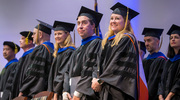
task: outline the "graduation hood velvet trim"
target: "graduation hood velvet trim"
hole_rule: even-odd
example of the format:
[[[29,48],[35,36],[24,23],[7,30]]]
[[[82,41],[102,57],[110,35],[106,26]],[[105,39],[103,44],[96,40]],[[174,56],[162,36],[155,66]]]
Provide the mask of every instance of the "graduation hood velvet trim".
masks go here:
[[[31,49],[30,49],[27,51],[23,53],[22,57],[26,56],[27,55],[33,51],[35,49],[33,48]]]
[[[179,55],[176,55],[172,58],[170,58],[168,59],[172,62],[174,62],[180,59],[180,54],[177,54]]]
[[[60,53],[68,49],[72,49],[75,50],[75,48],[71,46],[63,48],[59,48],[58,50],[58,53]]]
[[[85,39],[82,39],[82,41],[81,46],[86,44],[87,43],[97,38],[101,38],[98,36],[92,36]]]
[[[151,56],[150,53],[146,59],[148,59],[146,60],[157,58],[161,56],[166,57],[164,58],[168,58],[161,52],[156,52],[158,53],[153,53]]]
[[[5,68],[14,62],[18,62],[19,61],[15,58],[16,59],[13,59],[6,64],[5,67]]]
[[[54,46],[50,41],[46,41],[42,43],[49,46],[54,50]]]
[[[114,39],[116,35],[112,35],[114,36],[110,36],[108,39],[108,41]]]

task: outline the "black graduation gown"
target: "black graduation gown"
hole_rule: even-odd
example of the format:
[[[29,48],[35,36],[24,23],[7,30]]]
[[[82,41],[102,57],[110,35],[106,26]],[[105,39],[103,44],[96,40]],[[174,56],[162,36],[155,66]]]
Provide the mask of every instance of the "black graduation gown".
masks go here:
[[[132,35],[129,34],[130,37],[132,38],[130,39],[128,36],[124,36],[119,42],[119,44],[112,47],[111,48],[112,40],[107,41],[107,42],[101,54],[100,71],[100,80],[103,80],[104,82],[102,85],[102,89],[100,93],[100,100],[137,100],[137,66],[139,62],[139,56],[137,43]],[[131,39],[132,39],[135,45],[135,49],[131,40]]]
[[[150,59],[146,60],[148,59],[144,59],[143,62],[143,66],[145,70],[145,74],[147,82],[149,96],[149,100],[158,100],[158,94],[157,96],[158,89],[158,85],[161,79],[161,76],[163,71],[164,65],[167,59],[165,58],[167,57],[157,57],[159,58]]]
[[[77,84],[76,88],[76,92],[77,91],[83,94],[83,98],[82,96],[81,100],[87,99],[85,100],[96,100],[97,98],[95,94],[95,93],[91,87],[91,82],[93,77],[97,77],[97,62],[96,64],[97,58],[99,56],[97,56],[100,51],[101,45],[101,39],[99,38],[97,38],[89,42],[84,45],[82,45],[73,52],[75,53],[73,53],[69,63],[70,69],[70,77],[82,76],[81,77],[81,78]]]
[[[15,70],[15,73],[13,81],[13,86],[11,91],[12,91],[11,95],[12,93],[12,98],[14,98],[18,96],[20,92],[21,91],[19,91],[22,84],[22,80],[26,73],[27,67],[27,62],[30,61],[30,56],[31,52],[29,52],[29,53],[23,56],[19,59],[18,64]]]
[[[8,100],[9,96],[10,98],[11,96],[10,92],[11,93],[10,91],[12,87],[12,81],[14,77],[15,71],[16,65],[17,67],[18,62],[14,62],[12,63],[8,66],[5,68],[4,67],[1,74],[0,87],[0,91],[3,91],[3,95],[2,100]]]
[[[42,91],[46,91],[48,86],[48,77],[51,65],[53,60],[53,55],[52,57],[53,51],[53,49],[48,45],[47,44],[45,48],[45,46],[41,44],[41,45],[38,46],[34,48],[33,52],[30,55],[30,59],[27,63],[27,68],[24,75],[22,81],[21,79],[22,84],[21,85],[20,92],[22,92],[24,96],[29,96],[31,97],[36,94]]]
[[[63,92],[70,92],[65,90],[65,91],[64,90],[64,82],[68,82],[65,80],[69,80],[65,78],[69,78],[65,75],[68,70],[69,69],[65,66],[68,62],[70,57],[74,50],[72,49],[68,49],[62,52],[58,53],[56,58],[54,58],[51,68],[49,75],[48,86],[48,91],[51,91],[56,93],[59,94],[60,98],[62,94],[62,92]]]
[[[176,93],[175,94],[171,100],[180,100],[180,59],[178,60],[173,62],[172,63],[169,59],[165,65],[161,78],[161,81],[159,85],[158,91],[158,95],[161,95],[159,94],[163,95],[164,99],[165,99],[170,92]]]

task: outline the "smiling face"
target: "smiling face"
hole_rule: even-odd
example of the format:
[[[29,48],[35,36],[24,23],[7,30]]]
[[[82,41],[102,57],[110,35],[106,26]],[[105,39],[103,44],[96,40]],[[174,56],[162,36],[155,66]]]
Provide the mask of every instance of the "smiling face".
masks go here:
[[[90,19],[88,17],[84,16],[79,16],[77,22],[77,30],[82,39],[84,39],[93,35],[94,34],[95,24],[90,22]]]
[[[23,36],[22,35],[19,41],[20,43],[20,48],[22,48],[26,47],[26,43],[25,42],[26,38]]]
[[[174,48],[180,49],[180,35],[178,34],[171,34],[170,39],[170,45],[173,49]]]
[[[121,15],[117,14],[111,14],[110,21],[110,26],[113,32],[116,34],[124,29],[125,24],[125,20],[124,19]]]
[[[56,31],[54,31],[54,35],[56,43],[62,45],[66,39],[68,35],[68,33],[64,31],[60,30]]]

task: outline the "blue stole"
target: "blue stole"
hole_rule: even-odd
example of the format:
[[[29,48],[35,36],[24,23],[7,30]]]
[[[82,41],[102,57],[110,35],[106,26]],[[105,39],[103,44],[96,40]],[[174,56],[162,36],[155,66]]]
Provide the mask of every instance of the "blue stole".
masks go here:
[[[174,62],[180,59],[180,54],[175,55],[173,58],[169,58],[170,61],[173,62]]]
[[[109,41],[115,38],[116,35],[112,35],[114,36],[110,36],[108,39],[108,41]]]
[[[97,38],[101,38],[98,36],[92,36],[85,39],[82,39],[82,41],[81,46],[86,44],[87,43]]]
[[[54,50],[54,46],[50,41],[46,41],[42,43],[49,46]]]
[[[166,59],[166,56],[161,52],[156,52],[158,53],[154,53],[150,55],[150,53],[146,59],[148,59],[146,60],[157,58],[161,56],[165,57]]]
[[[5,67],[5,68],[14,62],[18,62],[19,61],[15,58],[16,59],[13,59],[6,64]]]
[[[72,49],[75,50],[75,48],[71,46],[67,47],[61,48],[58,49],[58,53],[60,53],[68,49]]]
[[[33,51],[35,49],[33,48],[31,49],[30,49],[27,51],[23,53],[22,57],[26,56],[27,55]]]

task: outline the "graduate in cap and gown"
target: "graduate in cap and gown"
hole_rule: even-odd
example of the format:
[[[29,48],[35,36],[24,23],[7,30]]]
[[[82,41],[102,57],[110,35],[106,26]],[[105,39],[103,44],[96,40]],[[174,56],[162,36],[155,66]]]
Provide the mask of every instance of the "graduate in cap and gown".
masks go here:
[[[77,30],[79,35],[81,36],[82,40],[81,46],[74,51],[72,55],[68,66],[70,67],[70,85],[71,93],[73,96],[73,100],[97,100],[97,97],[95,93],[91,87],[91,82],[93,77],[97,77],[97,65],[96,67],[98,55],[100,51],[101,43],[101,39],[100,37],[95,35],[94,30],[96,28],[97,28],[103,15],[102,14],[92,10],[83,6],[82,6],[78,15],[77,22]]]
[[[159,100],[180,100],[180,26],[173,24],[167,33],[170,37],[169,38],[170,40],[168,50],[167,57],[169,57],[169,59],[164,66],[165,66],[161,77],[161,81],[159,85],[158,93],[159,97]]]
[[[165,55],[161,52],[159,51],[160,47],[159,44],[160,46],[160,37],[163,31],[163,29],[153,28],[144,28],[144,31],[143,29],[142,35],[146,35],[144,37],[145,45],[147,50],[150,54],[143,60],[143,65],[147,82],[149,95],[149,100],[157,100],[158,98],[157,92],[158,90],[158,85],[160,81],[162,72],[163,72],[163,67],[167,59]]]
[[[75,46],[73,42],[71,37],[70,32],[73,31],[75,24],[71,23],[64,22],[60,21],[55,21],[53,26],[54,30],[55,45],[55,50],[53,54],[54,58],[49,75],[48,84],[48,91],[51,91],[55,93],[54,96],[54,100],[65,100],[62,97],[62,93],[64,96],[64,98],[68,98],[67,95],[71,98],[70,94],[68,93],[70,92],[69,89],[67,91],[64,84],[67,83],[69,83],[68,75],[68,67],[66,65],[68,62],[71,56],[71,55],[75,49]]]
[[[0,78],[1,76],[0,81],[0,89],[1,95],[0,95],[2,100],[7,100],[11,99],[11,93],[12,85],[12,81],[10,80],[13,80],[15,72],[16,71],[14,71],[18,63],[18,61],[16,57],[15,57],[18,52],[20,51],[20,47],[16,44],[14,42],[8,41],[4,41],[3,46],[4,44],[3,51],[3,55],[4,57],[8,62],[2,70],[1,73]]]
[[[139,61],[139,53],[137,41],[134,35],[133,30],[131,26],[130,20],[137,16],[139,13],[133,10],[118,2],[113,6],[111,8],[113,11],[110,18],[109,29],[107,33],[107,36],[103,39],[102,44],[102,52],[100,58],[100,65],[99,63],[100,69],[100,74],[98,78],[99,79],[93,79],[92,84],[92,88],[96,91],[100,91],[100,100],[137,100],[138,96],[137,89],[137,69]]]
[[[22,84],[21,84],[19,96],[26,96],[31,97],[36,94],[42,91],[43,91],[47,90],[48,84],[48,78],[49,72],[53,59],[54,46],[53,43],[50,42],[50,38],[52,26],[46,23],[39,20],[37,20],[40,24],[37,25],[34,29],[32,37],[33,39],[33,43],[37,45],[34,49],[30,55],[30,59],[27,63],[26,65],[27,69],[24,75],[22,80]]]
[[[146,55],[146,50],[145,43],[146,42],[138,41],[138,45],[139,47],[141,60],[145,59],[144,58],[145,53]]]
[[[26,63],[27,65],[27,63],[30,59],[30,54],[33,50],[35,45],[33,43],[33,37],[32,39],[33,32],[29,31],[23,31],[21,32],[20,33],[21,37],[19,41],[20,43],[20,48],[22,48],[24,52],[20,59],[19,58],[18,64],[15,70],[14,80],[13,78],[12,82],[13,86],[11,92],[12,96],[11,100],[12,99],[18,96],[20,87],[21,87],[22,81],[21,83],[21,78],[22,80],[26,72],[27,68]]]

